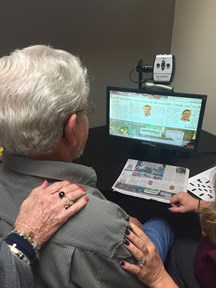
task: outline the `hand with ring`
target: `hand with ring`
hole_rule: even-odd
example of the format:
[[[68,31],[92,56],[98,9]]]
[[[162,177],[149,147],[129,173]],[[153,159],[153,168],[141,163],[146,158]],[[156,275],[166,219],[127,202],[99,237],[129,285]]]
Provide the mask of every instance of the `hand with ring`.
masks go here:
[[[137,276],[139,280],[151,288],[158,288],[163,287],[170,288],[174,288],[178,287],[174,282],[165,269],[162,261],[159,254],[156,249],[154,245],[151,241],[140,228],[135,225],[131,222],[132,231],[127,229],[126,235],[125,246],[131,253],[135,258],[137,260],[137,264],[132,264],[125,261],[121,261],[120,264],[123,269]]]
[[[21,206],[18,216],[15,223],[15,229],[22,233],[26,233],[30,231],[33,233],[35,242],[40,245],[44,244],[69,218],[79,212],[87,203],[89,199],[86,195],[85,189],[80,186],[68,181],[64,181],[56,182],[48,186],[48,181],[44,180],[42,184],[36,188],[32,190],[28,197],[24,201]]]
[[[75,202],[72,200],[70,200],[68,196],[66,196],[64,191],[60,191],[59,193],[59,197],[62,199],[65,198],[67,200],[65,205],[64,206],[65,209],[67,209],[71,207]]]

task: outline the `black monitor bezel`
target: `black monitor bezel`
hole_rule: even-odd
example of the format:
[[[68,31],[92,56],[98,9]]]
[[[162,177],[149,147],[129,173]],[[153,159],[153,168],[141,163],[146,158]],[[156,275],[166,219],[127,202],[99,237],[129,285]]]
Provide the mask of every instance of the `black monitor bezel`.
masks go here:
[[[106,128],[107,134],[110,138],[122,140],[133,141],[133,142],[165,149],[175,150],[177,152],[191,153],[198,152],[199,143],[201,130],[203,121],[206,104],[207,99],[207,95],[202,94],[190,93],[186,93],[169,91],[162,91],[154,89],[145,89],[147,88],[141,89],[131,88],[112,86],[107,86],[106,89]],[[113,90],[127,92],[141,93],[156,94],[163,96],[167,96],[185,97],[189,96],[191,98],[197,98],[202,100],[202,104],[201,107],[199,120],[197,128],[196,140],[194,142],[194,149],[191,149],[181,146],[170,144],[161,143],[152,141],[136,139],[135,138],[131,138],[124,136],[113,135],[109,133],[109,128],[110,96],[110,91],[112,91]]]

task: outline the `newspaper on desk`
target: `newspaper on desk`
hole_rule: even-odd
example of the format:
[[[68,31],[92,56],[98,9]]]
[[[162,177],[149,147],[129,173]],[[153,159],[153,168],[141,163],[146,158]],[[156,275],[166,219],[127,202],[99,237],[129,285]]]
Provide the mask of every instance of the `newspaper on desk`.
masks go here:
[[[116,182],[114,184],[112,188],[114,191],[129,195],[136,197],[148,199],[155,200],[160,202],[169,203],[172,195],[178,192],[183,191],[187,191],[189,172],[188,168],[174,166],[162,164],[130,159],[129,158]]]

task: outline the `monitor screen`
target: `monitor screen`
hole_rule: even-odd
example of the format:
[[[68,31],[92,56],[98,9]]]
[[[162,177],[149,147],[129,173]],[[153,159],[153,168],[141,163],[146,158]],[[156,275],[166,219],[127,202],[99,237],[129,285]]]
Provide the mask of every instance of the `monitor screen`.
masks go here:
[[[203,119],[207,96],[195,94],[167,92],[161,92],[142,89],[143,90],[129,88],[107,87],[107,124],[108,134],[112,136],[129,139],[154,146],[159,146],[165,148],[170,148],[175,150],[192,152],[197,151],[198,147],[200,132]]]

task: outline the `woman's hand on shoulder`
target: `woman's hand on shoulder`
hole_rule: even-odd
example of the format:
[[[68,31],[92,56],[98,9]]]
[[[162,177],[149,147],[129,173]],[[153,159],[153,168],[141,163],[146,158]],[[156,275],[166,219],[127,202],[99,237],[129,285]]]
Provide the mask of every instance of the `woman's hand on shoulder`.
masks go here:
[[[15,223],[15,229],[22,233],[32,232],[34,236],[34,240],[37,244],[42,245],[71,217],[77,213],[83,208],[85,207],[89,199],[86,195],[85,197],[86,192],[84,188],[71,182],[67,181],[63,181],[52,183],[54,184],[49,185],[47,180],[44,180],[42,184],[31,191],[31,192],[21,205],[19,213]]]

